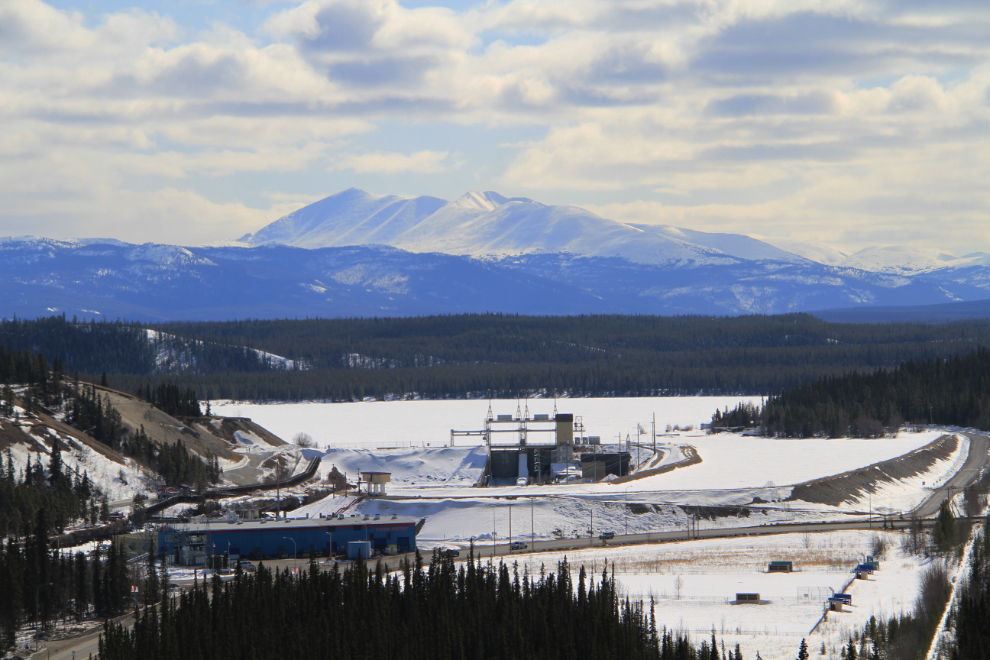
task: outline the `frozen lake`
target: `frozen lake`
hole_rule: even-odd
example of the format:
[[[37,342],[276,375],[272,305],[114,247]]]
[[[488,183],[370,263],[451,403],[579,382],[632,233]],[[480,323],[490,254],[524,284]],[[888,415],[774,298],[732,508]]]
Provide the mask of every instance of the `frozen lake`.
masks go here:
[[[285,440],[290,442],[297,433],[309,433],[320,447],[374,448],[379,447],[442,447],[450,443],[450,430],[483,430],[489,404],[487,399],[466,400],[259,404],[235,402],[216,402],[211,407],[216,415],[248,417]],[[649,438],[652,420],[655,414],[657,433],[663,432],[667,425],[694,426],[709,422],[716,409],[733,408],[741,401],[760,403],[760,397],[639,397],[635,398],[579,398],[557,399],[557,411],[582,416],[587,435],[600,436],[604,444],[630,435],[635,441],[638,423],[646,430],[644,442]],[[526,401],[498,399],[492,401],[492,414],[515,414],[519,404],[525,407]],[[554,399],[529,399],[530,414],[553,414]],[[482,444],[481,437],[457,438],[457,446]]]

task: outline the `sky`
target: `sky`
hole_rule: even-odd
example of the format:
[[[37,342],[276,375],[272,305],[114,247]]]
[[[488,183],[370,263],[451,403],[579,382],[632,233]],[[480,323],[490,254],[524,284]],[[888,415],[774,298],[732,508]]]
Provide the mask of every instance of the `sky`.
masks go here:
[[[303,3],[256,0],[170,0],[141,4],[120,0],[0,0],[0,236],[99,237],[190,245],[233,239],[297,208],[353,186],[376,194],[431,195],[452,200],[474,189],[584,207],[611,219],[784,239],[823,241],[845,250],[893,244],[942,249],[957,256],[990,249],[990,1],[816,0],[516,0],[508,2],[321,0]]]

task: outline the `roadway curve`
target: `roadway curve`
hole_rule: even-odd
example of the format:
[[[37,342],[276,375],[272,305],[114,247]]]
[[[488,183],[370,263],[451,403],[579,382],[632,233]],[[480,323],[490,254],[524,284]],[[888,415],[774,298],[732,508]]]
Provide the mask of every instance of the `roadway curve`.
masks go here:
[[[988,450],[990,450],[990,438],[986,435],[967,432],[959,433],[969,438],[970,442],[969,454],[965,463],[956,474],[943,486],[935,491],[912,512],[916,516],[924,518],[936,515],[942,502],[946,497],[941,492],[964,488],[974,482],[988,462]]]

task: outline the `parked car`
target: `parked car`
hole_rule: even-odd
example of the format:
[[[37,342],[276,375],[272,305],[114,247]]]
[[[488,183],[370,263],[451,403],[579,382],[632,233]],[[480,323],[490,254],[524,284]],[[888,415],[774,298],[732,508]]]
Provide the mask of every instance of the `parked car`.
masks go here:
[[[515,541],[510,544],[510,550],[514,551],[517,550],[525,550],[529,547],[527,544],[521,541]]]
[[[612,531],[605,531],[607,532],[602,532],[599,537],[602,541],[614,539],[613,538],[615,537],[615,533]]]

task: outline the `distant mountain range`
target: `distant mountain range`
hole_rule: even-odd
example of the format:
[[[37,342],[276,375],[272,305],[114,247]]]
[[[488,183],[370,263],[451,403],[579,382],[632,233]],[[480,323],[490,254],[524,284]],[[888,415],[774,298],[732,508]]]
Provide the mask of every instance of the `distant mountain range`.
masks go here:
[[[129,244],[107,239],[59,240],[29,237],[0,239],[0,316],[32,317],[63,312],[69,316],[161,320],[189,320],[323,316],[400,316],[487,311],[528,314],[624,313],[651,314],[739,314],[932,305],[990,298],[990,255],[978,253],[959,258],[939,252],[895,247],[875,248],[848,256],[826,245],[781,242],[778,246],[743,235],[708,233],[666,226],[618,223],[577,207],[545,205],[526,198],[507,198],[493,192],[470,193],[452,202],[430,197],[375,196],[353,188],[315,203],[227,244],[204,247]],[[986,306],[972,306],[969,313],[979,315]]]

